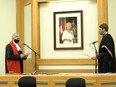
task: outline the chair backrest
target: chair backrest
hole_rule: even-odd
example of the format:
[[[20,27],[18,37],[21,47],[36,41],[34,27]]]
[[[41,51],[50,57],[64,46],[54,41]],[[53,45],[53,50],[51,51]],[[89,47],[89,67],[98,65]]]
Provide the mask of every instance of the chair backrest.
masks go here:
[[[81,78],[71,78],[67,80],[65,86],[66,87],[86,87],[86,84],[85,79]]]
[[[18,82],[18,86],[21,87],[36,87],[36,78],[31,76],[24,76],[20,78]]]

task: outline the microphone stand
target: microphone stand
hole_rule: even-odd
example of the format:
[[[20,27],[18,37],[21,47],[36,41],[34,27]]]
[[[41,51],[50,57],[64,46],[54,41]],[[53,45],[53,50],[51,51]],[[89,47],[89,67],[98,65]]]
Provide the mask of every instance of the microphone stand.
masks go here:
[[[97,73],[97,58],[95,60],[95,73]],[[95,55],[97,56],[97,50],[95,44],[96,43],[93,43],[95,50]]]
[[[33,51],[35,55],[35,69],[34,73],[31,74],[34,74],[36,73],[36,55],[41,56],[39,54],[26,44],[24,42],[23,45],[24,45]]]

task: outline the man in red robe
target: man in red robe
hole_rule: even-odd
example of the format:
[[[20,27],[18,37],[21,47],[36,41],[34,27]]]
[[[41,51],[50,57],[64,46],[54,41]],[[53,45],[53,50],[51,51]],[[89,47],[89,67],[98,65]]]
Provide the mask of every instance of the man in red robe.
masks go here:
[[[20,39],[20,35],[18,33],[14,33],[12,36],[12,41],[8,44],[7,45],[5,51],[5,59],[6,69],[6,73],[11,73],[9,72],[18,73],[23,73],[23,59],[24,61],[27,57],[27,55],[24,55],[22,52],[21,48],[19,44]]]

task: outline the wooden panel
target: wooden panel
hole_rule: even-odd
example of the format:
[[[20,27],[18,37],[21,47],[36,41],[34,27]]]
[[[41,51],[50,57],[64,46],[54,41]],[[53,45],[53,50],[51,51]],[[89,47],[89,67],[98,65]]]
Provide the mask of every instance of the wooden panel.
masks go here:
[[[57,0],[37,0],[40,4],[42,2],[43,3],[53,1],[59,1]]]
[[[49,87],[49,81],[44,80],[44,81],[37,80],[37,87]]]
[[[9,75],[11,74],[7,75],[0,75],[0,83],[4,82],[8,82],[8,84],[4,86],[1,86],[0,84],[0,87],[18,87],[17,83],[20,77],[21,78],[23,76],[32,76],[36,77],[37,82],[37,86],[40,87],[65,87],[65,82],[70,78],[82,78],[86,80],[86,87],[115,87],[116,85],[116,74],[101,74],[85,73],[66,73],[52,74],[48,75],[50,74],[46,74],[42,73],[44,74],[31,75],[27,74],[28,75],[21,75],[15,74]]]
[[[111,75],[110,73],[108,74],[108,73],[103,75],[101,74],[100,73],[98,80],[100,84],[100,87],[116,87],[116,79],[115,81],[116,77],[115,79],[113,72]],[[110,78],[110,79],[109,80],[109,78]]]
[[[9,81],[2,79],[4,80],[0,79],[0,87],[9,87],[8,82]]]
[[[50,74],[53,73],[95,73],[95,70],[93,69],[40,69],[38,70],[37,71],[37,72],[41,72]]]
[[[24,0],[16,0],[16,32],[20,34],[20,39],[23,43],[24,41]],[[23,50],[24,52],[24,46],[21,44]]]
[[[24,60],[25,68],[25,73],[32,72],[33,72],[33,66],[34,60],[31,58],[27,59],[25,62]]]
[[[116,87],[116,80],[114,80],[110,79],[112,80],[107,81],[109,80],[99,80],[101,83],[101,87]]]
[[[17,31],[20,35],[20,38],[21,42],[24,42],[24,36],[25,38],[24,31],[24,3],[25,3],[29,2],[28,3],[32,0],[24,0],[26,1],[22,0],[16,0],[16,5],[17,9],[15,10],[17,11],[16,18],[17,16],[16,21],[17,19],[16,24],[16,33]],[[33,72],[34,65],[33,62],[35,60],[29,59],[28,59],[24,61],[24,72]],[[24,47],[21,43],[21,46],[24,53]],[[30,64],[30,68],[29,66]]]
[[[98,12],[98,33],[99,31],[99,25],[103,23],[108,23],[108,0],[97,0]],[[99,44],[102,38],[102,36],[98,34],[98,38]]]
[[[76,0],[36,0],[40,3],[44,3],[49,2],[65,2],[63,1],[67,2],[74,1],[78,1]]]
[[[79,66],[77,65],[82,66],[87,66],[85,65],[94,66],[95,65],[95,61],[90,59],[38,59],[37,62],[38,60],[36,68],[38,68],[38,66],[48,66],[46,65],[51,66],[59,66],[60,67],[64,65],[67,66],[67,65],[70,66],[74,66],[72,65]],[[93,69],[37,69],[37,72],[53,72],[53,73],[57,72],[57,73],[59,72],[62,73],[60,72],[64,73],[62,72],[73,73],[93,73],[96,71]]]
[[[65,87],[65,82],[67,81],[61,80],[58,80],[54,81],[54,86],[57,87]],[[93,80],[88,80],[86,84],[86,87],[94,87],[95,81]]]
[[[94,65],[95,63],[95,61],[90,59],[38,59],[37,61],[37,65]]]
[[[39,17],[40,14],[40,10],[39,12],[40,9],[37,1],[36,0],[32,0],[32,47],[34,50],[35,51],[39,53],[40,53],[40,15]],[[36,61],[36,59],[39,59],[41,57],[37,55],[35,58],[35,54],[32,55],[33,60]],[[35,62],[34,63],[35,66],[33,66],[34,70],[36,70],[36,62]]]
[[[98,25],[102,23],[108,23],[108,0],[97,0],[98,8]]]

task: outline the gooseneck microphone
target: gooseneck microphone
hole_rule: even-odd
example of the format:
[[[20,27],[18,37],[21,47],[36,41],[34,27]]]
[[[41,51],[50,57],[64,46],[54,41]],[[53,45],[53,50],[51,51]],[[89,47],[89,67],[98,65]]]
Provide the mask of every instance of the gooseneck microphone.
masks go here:
[[[26,44],[26,43],[23,42],[21,43],[30,49],[36,54],[39,56],[41,55],[39,54]]]
[[[39,54],[34,50],[25,43],[23,42],[21,43],[30,49],[35,53],[35,71],[31,74],[35,74],[36,72],[36,55],[40,56],[40,54]]]
[[[95,41],[89,44],[89,45],[97,43],[99,41]]]
[[[89,44],[89,45],[93,44],[95,52],[96,57],[97,56],[97,52],[98,54],[95,44],[96,43],[99,41],[95,41]],[[97,59],[95,59],[95,73],[97,73]]]
[[[23,42],[22,43],[23,45],[27,45]]]

